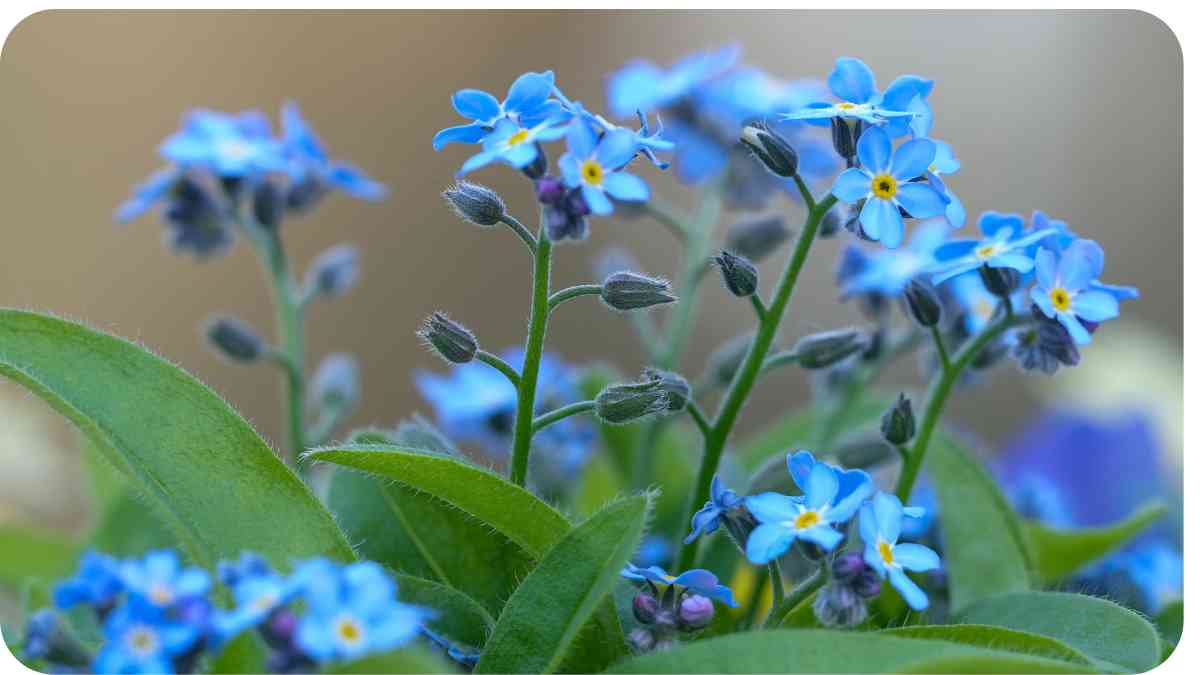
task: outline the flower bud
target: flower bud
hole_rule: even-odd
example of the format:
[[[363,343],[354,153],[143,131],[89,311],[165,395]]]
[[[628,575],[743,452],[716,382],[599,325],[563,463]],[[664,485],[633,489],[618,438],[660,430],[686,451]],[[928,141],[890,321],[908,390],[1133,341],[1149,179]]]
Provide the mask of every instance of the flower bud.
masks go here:
[[[849,586],[836,582],[831,582],[822,587],[812,605],[814,614],[821,624],[828,627],[850,627],[859,625],[866,620],[868,612],[865,600],[860,596]]]
[[[832,143],[835,150],[846,162],[851,163],[855,161],[857,140],[862,131],[861,125],[857,120],[850,121],[840,117],[836,117],[831,120],[831,127]]]
[[[866,567],[865,561],[861,553],[855,552],[847,552],[838,556],[832,564],[831,568],[833,579],[840,582],[848,582],[852,581],[858,577]]]
[[[831,366],[853,355],[866,347],[869,341],[858,328],[844,328],[810,335],[803,338],[796,344],[795,351],[799,364],[805,369],[819,369]]]
[[[280,222],[283,203],[283,195],[276,184],[268,180],[264,180],[259,182],[255,188],[252,200],[252,206],[255,219],[260,226],[269,229],[276,229]]]
[[[643,653],[652,650],[656,644],[656,640],[652,632],[643,628],[637,628],[628,633],[628,640],[630,644],[634,649],[635,653]]]
[[[728,340],[716,349],[709,358],[707,366],[708,375],[719,385],[727,385],[732,382],[740,365],[751,346],[755,336],[749,332]]]
[[[752,261],[759,261],[770,255],[782,244],[795,235],[794,231],[788,228],[783,218],[779,216],[771,216],[746,219],[734,224],[730,229],[726,238],[726,248],[736,252]]]
[[[465,364],[473,360],[478,350],[478,344],[475,337],[467,328],[452,320],[442,312],[436,312],[427,318],[417,333],[421,340],[449,363]]]
[[[310,297],[336,298],[345,294],[354,286],[359,277],[358,252],[357,248],[348,244],[341,244],[330,248],[320,254],[314,259],[306,273],[305,294]]]
[[[324,182],[314,176],[307,175],[303,178],[292,182],[287,188],[284,198],[284,202],[288,210],[302,212],[310,209],[316,205],[328,190]]]
[[[890,443],[896,446],[901,446],[909,442],[915,436],[915,421],[910,400],[905,394],[901,393],[894,403],[883,415],[881,421],[881,435]]]
[[[359,367],[356,359],[352,355],[344,353],[334,353],[325,357],[318,366],[310,382],[310,406],[346,409],[353,406],[358,402],[360,388],[359,383]]]
[[[605,304],[618,311],[624,311],[646,308],[661,304],[673,302],[677,299],[671,292],[670,283],[663,279],[658,279],[627,271],[610,274],[602,284],[601,297]]]
[[[768,170],[782,177],[791,177],[796,174],[798,163],[797,153],[786,140],[768,128],[765,123],[760,121],[743,127],[741,138],[741,143],[752,151]]]
[[[822,238],[829,238],[834,236],[845,227],[848,214],[847,208],[839,202],[828,209],[822,217],[818,230],[818,235]]]
[[[870,600],[878,596],[882,589],[882,579],[874,569],[866,567],[851,584],[855,593],[865,600]]]
[[[935,326],[940,322],[942,311],[940,301],[935,290],[928,280],[921,278],[912,279],[905,287],[904,295],[909,314],[915,322],[922,326],[929,327]]]
[[[680,623],[685,629],[696,630],[706,627],[711,621],[716,610],[710,598],[689,593],[681,602],[678,614]]]
[[[632,422],[644,417],[660,414],[668,410],[670,406],[670,395],[663,387],[661,381],[654,379],[649,379],[631,383],[616,383],[606,386],[596,398],[595,412],[600,419],[609,424],[623,424]]]
[[[633,614],[639,622],[647,624],[652,624],[659,609],[659,603],[653,594],[643,592],[635,595],[632,602]]]
[[[235,317],[219,316],[210,321],[205,331],[207,339],[221,354],[233,361],[245,363],[251,363],[257,361],[261,356],[264,350],[264,342],[257,332],[248,325]]]
[[[1021,274],[1011,268],[998,268],[988,265],[984,265],[979,268],[979,273],[986,289],[994,295],[1000,298],[1005,298],[1009,296],[1018,288],[1021,278]]]
[[[728,251],[722,251],[710,260],[721,270],[724,282],[728,290],[736,297],[748,297],[757,291],[758,276],[756,268],[750,260]]]
[[[543,204],[553,204],[562,200],[566,195],[567,189],[565,184],[559,178],[552,176],[545,176],[535,181],[535,195],[538,201]]]
[[[686,379],[677,373],[648,367],[643,373],[643,377],[649,380],[657,380],[665,392],[668,398],[668,410],[675,412],[683,410],[690,399],[691,389]]]
[[[22,643],[22,650],[26,659],[31,660],[43,659],[56,665],[78,667],[87,665],[91,660],[86,647],[68,630],[64,630],[62,616],[48,608],[42,608],[31,614],[26,622],[25,633]]]
[[[536,181],[545,176],[548,168],[548,161],[545,153],[540,143],[534,143],[537,154],[534,160],[520,169],[524,174],[532,180]]]
[[[489,188],[467,181],[460,181],[443,192],[443,197],[459,217],[465,221],[484,227],[495,226],[506,213],[506,206],[498,194]]]

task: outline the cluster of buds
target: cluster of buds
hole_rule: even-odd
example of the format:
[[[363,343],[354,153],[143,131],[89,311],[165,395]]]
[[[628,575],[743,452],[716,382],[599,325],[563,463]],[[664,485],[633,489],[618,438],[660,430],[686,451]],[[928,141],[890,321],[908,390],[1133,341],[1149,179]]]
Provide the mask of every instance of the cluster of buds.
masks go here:
[[[707,597],[687,592],[674,586],[668,586],[662,591],[646,589],[636,595],[632,602],[634,618],[642,625],[629,633],[629,641],[637,651],[642,653],[671,646],[680,632],[694,632],[707,627],[715,614],[713,602]]]
[[[567,239],[582,240],[586,238],[588,233],[588,223],[585,217],[590,214],[590,210],[579,188],[570,189],[560,178],[548,175],[537,178],[535,184],[536,197],[543,206],[543,221],[549,238],[553,241]]]
[[[867,619],[869,601],[878,596],[882,587],[882,581],[878,574],[867,564],[860,553],[848,552],[838,556],[831,565],[830,580],[818,593],[813,605],[814,614],[823,625],[833,627],[852,627],[860,624]]]
[[[676,373],[654,369],[645,369],[638,381],[626,383],[613,383],[604,388],[596,398],[596,415],[607,424],[626,424],[642,418],[678,412],[685,408],[691,396],[690,386],[684,378]]]

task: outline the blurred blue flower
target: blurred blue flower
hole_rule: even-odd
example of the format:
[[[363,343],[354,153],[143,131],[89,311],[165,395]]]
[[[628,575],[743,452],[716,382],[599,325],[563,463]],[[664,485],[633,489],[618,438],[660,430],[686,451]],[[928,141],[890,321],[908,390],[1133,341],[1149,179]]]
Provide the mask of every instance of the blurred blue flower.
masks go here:
[[[609,107],[618,117],[628,117],[640,112],[646,113],[668,107],[694,92],[697,88],[732,68],[739,58],[740,48],[731,45],[711,52],[700,52],[687,56],[665,69],[645,60],[636,60],[625,65],[610,76],[608,88]]]
[[[161,608],[139,595],[134,595],[106,617],[103,628],[105,641],[93,661],[92,670],[99,673],[143,673],[154,674],[175,672],[174,658],[181,656],[192,648],[202,635],[195,625],[172,618]]]
[[[176,167],[168,166],[157,171],[144,181],[134,188],[134,194],[117,208],[114,216],[117,221],[123,223],[129,222],[139,217],[166,198],[182,176],[182,172]]]
[[[720,526],[720,518],[730,510],[740,507],[744,501],[732,490],[725,488],[718,475],[714,475],[710,487],[710,499],[706,501],[702,508],[693,515],[691,522],[691,531],[684,540],[685,543],[690,543],[702,534],[713,534]]]
[[[964,274],[950,279],[948,284],[942,287],[946,293],[949,307],[968,335],[973,335],[988,325],[1001,303],[1000,299],[987,290],[980,276]],[[1019,294],[1010,298],[1015,307],[1019,306]]]
[[[61,609],[68,609],[77,605],[85,604],[97,608],[108,608],[125,589],[117,560],[109,556],[90,550],[81,555],[78,568],[74,575],[58,583],[52,591],[55,606]]]
[[[1034,266],[1032,245],[1054,234],[1048,230],[1035,230],[1027,234],[1024,233],[1024,219],[1019,215],[988,211],[980,215],[978,226],[985,238],[979,240],[956,240],[945,244],[939,248],[936,255],[940,262],[930,269],[934,284],[940,284],[946,280],[964,273],[976,270],[985,265],[996,268],[1011,268],[1022,274],[1030,272]]]
[[[1036,270],[1037,284],[1030,292],[1031,298],[1046,316],[1055,319],[1064,326],[1078,346],[1091,342],[1091,332],[1081,321],[1096,323],[1117,317],[1119,313],[1118,301],[1112,294],[1099,290],[1093,290],[1091,284],[1102,272],[1103,250],[1094,241],[1077,239],[1060,255],[1044,247],[1037,252]]]
[[[367,654],[399,648],[418,635],[424,622],[434,616],[430,610],[397,601],[395,584],[381,566],[373,562],[359,562],[340,567],[326,560],[316,559],[300,564],[295,574],[307,609],[296,630],[296,645],[311,658],[319,662],[355,659]]]
[[[492,94],[476,89],[461,89],[452,96],[451,102],[456,111],[473,122],[469,124],[442,129],[433,137],[433,148],[440,151],[449,142],[468,143],[479,143],[503,120],[508,120],[526,128],[534,127],[547,118],[561,111],[561,104],[550,98],[555,88],[553,70],[540,73],[528,72],[521,75],[513,82],[504,101],[500,103]]]
[[[259,625],[280,608],[287,604],[300,589],[295,579],[282,576],[272,569],[261,556],[246,551],[235,565],[221,567],[223,581],[231,590],[236,604],[233,610],[216,612],[212,622],[212,630],[218,643],[222,643],[248,629]]]
[[[292,181],[316,180],[321,186],[339,189],[354,197],[369,200],[378,200],[387,195],[387,188],[369,177],[361,169],[341,161],[331,161],[322,143],[302,116],[297,104],[290,102],[283,107],[281,116],[282,122],[284,151],[287,158],[287,171]]]
[[[657,585],[681,587],[692,593],[718,601],[730,607],[737,607],[731,588],[720,584],[717,576],[706,569],[694,569],[686,571],[676,576],[668,574],[660,567],[652,566],[643,568],[628,564],[621,573],[622,577],[637,581],[642,581]]]
[[[140,596],[152,605],[164,609],[170,608],[185,600],[203,597],[211,588],[211,581],[207,572],[198,567],[183,567],[176,552],[169,549],[149,551],[142,559],[130,559],[122,561],[119,568],[119,573],[127,591],[133,595]]]
[[[233,114],[200,109],[191,112],[186,116],[181,129],[167,138],[160,147],[160,154],[168,160],[184,168],[199,168],[222,178],[245,178],[286,169],[287,159],[283,144],[273,137],[269,119],[260,111],[249,111]]]
[[[935,252],[945,242],[949,229],[944,222],[936,219],[925,222],[919,227],[906,245],[896,249],[865,249],[852,244],[847,247],[838,271],[838,280],[843,298],[875,293],[894,298],[900,295],[909,281],[927,271],[936,261]]]
[[[909,217],[928,218],[944,215],[948,200],[925,181],[913,182],[917,178],[922,177],[933,162],[936,152],[936,145],[928,139],[912,139],[901,145],[893,155],[889,135],[880,128],[872,127],[862,133],[857,146],[857,154],[862,168],[847,168],[835,181],[831,192],[842,202],[853,203],[865,198],[859,217],[863,232],[866,236],[894,249],[902,245],[904,234],[901,206]]]
[[[911,608],[917,611],[924,611],[930,605],[926,594],[905,574],[905,570],[916,572],[924,572],[940,568],[940,559],[936,552],[923,545],[912,543],[897,543],[900,536],[904,518],[908,514],[899,499],[891,494],[879,493],[862,508],[859,517],[859,532],[864,545],[864,560],[882,577],[886,577],[891,585],[897,590]]]
[[[960,228],[965,224],[966,214],[965,207],[959,197],[951,191],[942,179],[942,175],[952,175],[960,169],[960,162],[954,154],[952,147],[945,141],[930,139],[937,146],[933,161],[927,169],[926,176],[933,188],[945,196],[947,200],[945,215],[947,222],[954,228]]]
[[[641,566],[652,566],[665,564],[670,559],[674,549],[674,545],[667,537],[657,534],[649,534],[643,538],[634,557],[635,564]]]
[[[517,169],[523,168],[537,160],[541,152],[539,143],[559,140],[566,132],[567,127],[562,124],[570,119],[570,114],[560,110],[561,113],[546,119],[531,127],[524,127],[508,118],[501,119],[492,131],[482,140],[483,150],[469,158],[458,171],[460,176],[478,169],[497,161],[501,161]]]
[[[932,91],[934,81],[910,75],[898,77],[883,93],[877,92],[874,72],[858,58],[843,57],[838,59],[827,80],[830,91],[842,101],[835,103],[821,101],[813,102],[803,108],[790,111],[784,115],[784,119],[804,120],[815,124],[828,125],[831,118],[839,117],[863,121],[872,125],[882,125],[890,137],[898,137],[913,132],[913,119],[919,115],[924,118],[917,129],[923,132],[914,134],[923,137],[932,121],[925,100]]]
[[[628,129],[616,128],[605,132],[602,138],[598,138],[596,132],[586,120],[579,118],[569,126],[566,138],[569,152],[560,158],[559,166],[567,187],[580,189],[591,213],[598,215],[610,215],[614,209],[608,195],[622,201],[644,202],[650,197],[650,188],[640,177],[620,170],[635,156],[637,149],[636,134]]]

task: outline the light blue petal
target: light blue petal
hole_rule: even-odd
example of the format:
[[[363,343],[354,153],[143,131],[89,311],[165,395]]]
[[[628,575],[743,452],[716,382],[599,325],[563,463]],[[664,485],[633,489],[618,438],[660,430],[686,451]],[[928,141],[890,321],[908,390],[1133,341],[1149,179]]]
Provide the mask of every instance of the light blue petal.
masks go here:
[[[982,264],[977,260],[963,259],[964,260],[950,262],[936,267],[930,270],[932,275],[931,280],[934,285],[939,285],[949,279],[953,278],[970,271],[978,269]]]
[[[846,101],[854,103],[866,103],[876,92],[876,84],[874,75],[870,68],[861,60],[856,58],[845,57],[837,59],[833,70],[828,78],[828,86],[835,95]]]
[[[947,189],[945,194],[949,201],[946,207],[945,217],[948,223],[955,229],[960,228],[965,224],[966,218],[965,206],[959,197],[954,193]]]
[[[898,248],[903,240],[903,221],[896,204],[892,201],[871,197],[866,201],[859,218],[864,232],[868,237],[879,241],[889,248]]]
[[[604,188],[607,193],[618,199],[626,201],[647,201],[650,196],[650,189],[646,182],[638,176],[621,171],[614,171],[606,174],[604,181]]]
[[[1119,302],[1127,300],[1136,299],[1140,297],[1140,292],[1136,287],[1128,286],[1107,284],[1097,281],[1093,281],[1090,285],[1090,289],[1106,292],[1115,297]]]
[[[820,525],[802,530],[796,531],[795,538],[817,544],[827,551],[833,549],[839,544],[843,537],[841,533],[827,525]]]
[[[745,501],[746,507],[757,520],[764,523],[779,523],[792,521],[799,512],[799,508],[792,497],[772,492],[768,492],[747,497]]]
[[[864,537],[865,546],[862,554],[865,562],[878,574],[882,577],[887,575],[887,567],[884,563],[875,544],[876,540],[874,537],[868,539]],[[863,509],[863,515],[868,513],[871,509]]]
[[[870,176],[860,169],[852,168],[844,171],[839,175],[832,187],[832,193],[842,202],[851,203],[863,198],[869,193],[871,180]]]
[[[873,499],[873,506],[879,537],[890,543],[895,543],[900,533],[903,515],[903,508],[899,499],[894,495],[879,492]]]
[[[1057,257],[1050,249],[1042,248],[1037,251],[1035,261],[1036,277],[1038,285],[1042,288],[1048,290],[1053,289],[1056,282],[1058,261]]]
[[[955,155],[950,144],[941,140],[933,140],[937,148],[933,164],[935,172],[944,175],[950,175],[956,173],[960,168],[961,164]]]
[[[1119,308],[1117,300],[1110,294],[1100,291],[1086,291],[1076,295],[1071,302],[1071,308],[1080,318],[1094,322],[1100,322],[1114,318],[1119,315]]]
[[[755,564],[766,564],[786,551],[795,539],[795,530],[772,523],[760,524],[753,530],[746,544],[746,554],[748,559]]]
[[[527,72],[518,77],[512,84],[503,104],[503,108],[506,112],[522,114],[532,111],[549,97],[553,89],[554,83],[554,75],[552,71],[546,71],[542,73]]]
[[[856,470],[851,474],[861,473],[868,478],[852,491],[841,499],[837,504],[826,513],[826,521],[837,523],[848,521],[859,511],[863,502],[871,496],[875,489],[867,473]]]
[[[494,161],[499,157],[498,153],[491,151],[485,151],[476,154],[465,161],[458,173],[460,176],[469,173],[489,164]]]
[[[618,128],[605,133],[595,151],[597,160],[604,169],[609,170],[622,167],[630,161],[637,152],[638,145],[637,136],[633,131],[623,128]]]
[[[903,75],[898,77],[889,85],[880,98],[880,106],[889,110],[910,110],[914,98],[925,99],[931,94],[934,84],[933,80],[913,75]]]
[[[1033,271],[1036,261],[1023,253],[1015,251],[1013,251],[997,255],[988,260],[986,264],[990,267],[997,268],[1011,268],[1023,274]]]
[[[567,147],[571,155],[581,160],[591,157],[597,143],[597,136],[591,125],[582,118],[578,118],[567,127],[566,136]]]
[[[993,211],[988,211],[981,214],[978,222],[978,226],[983,233],[988,237],[994,237],[1002,230],[1008,228],[1012,233],[1020,232],[1024,226],[1024,222],[1023,217],[1018,214],[1006,213],[1001,213]]]
[[[858,520],[860,537],[864,543],[868,552],[874,548],[874,543],[878,537],[878,527],[875,516],[874,509],[874,501],[866,503],[860,511]]]
[[[1092,247],[1097,245],[1086,240],[1076,240],[1064,252],[1060,261],[1058,271],[1059,282],[1069,291],[1078,291],[1088,286],[1097,275]]]
[[[582,183],[581,165],[581,161],[572,154],[565,154],[559,157],[558,165],[565,183],[570,187],[577,187]]]
[[[897,190],[896,201],[911,215],[916,218],[930,218],[944,214],[947,201],[943,195],[926,183],[903,183]]]
[[[816,460],[812,453],[807,451],[799,451],[799,452],[788,454],[786,458],[786,462],[789,473],[797,488],[803,489],[808,480],[808,477],[816,463]]]
[[[1043,287],[1040,286],[1030,289],[1030,297],[1046,317],[1054,317],[1057,312],[1046,290]]]
[[[938,146],[928,139],[918,138],[906,142],[899,146],[892,161],[892,174],[898,181],[907,181],[924,174],[934,163]]]
[[[919,544],[909,543],[900,543],[893,548],[893,554],[895,562],[905,569],[917,572],[923,572],[939,568],[941,564],[938,554],[928,547]]]
[[[488,131],[486,127],[478,123],[473,123],[465,125],[445,128],[435,134],[433,141],[434,150],[440,151],[449,143],[453,142],[462,143],[478,143],[487,135]]]
[[[461,89],[452,96],[452,105],[464,117],[488,123],[501,113],[500,105],[494,96],[487,92],[476,89]]]
[[[914,611],[923,611],[928,608],[929,603],[927,595],[910,579],[898,568],[893,567],[888,570],[888,580]]]
[[[602,189],[596,187],[591,185],[583,184],[581,188],[582,195],[591,213],[597,215],[603,216],[612,214],[613,209],[613,205]]]
[[[872,175],[883,172],[888,169],[891,161],[891,140],[885,131],[876,127],[871,127],[862,133],[857,146],[857,152],[862,168]]]
[[[610,77],[608,90],[609,108],[619,117],[630,117],[640,110],[649,112],[656,100],[664,74],[661,69],[653,64],[645,62],[634,62],[622,68]]]
[[[1091,334],[1080,322],[1073,314],[1058,311],[1057,316],[1058,321],[1067,329],[1073,341],[1078,345],[1085,345],[1091,343]]]
[[[804,485],[805,497],[805,503],[810,510],[818,510],[830,504],[836,495],[839,485],[837,476],[831,467],[818,461],[813,467]]]
[[[684,572],[677,576],[673,583],[677,585],[696,590],[702,590],[711,589],[719,585],[719,581],[715,574],[705,569],[693,569]]]

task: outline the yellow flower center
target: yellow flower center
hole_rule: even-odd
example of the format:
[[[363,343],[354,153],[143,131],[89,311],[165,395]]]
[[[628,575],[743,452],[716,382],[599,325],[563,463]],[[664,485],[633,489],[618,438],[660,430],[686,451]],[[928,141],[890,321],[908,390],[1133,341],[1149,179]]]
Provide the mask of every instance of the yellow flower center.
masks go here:
[[[363,632],[359,624],[350,617],[346,617],[339,620],[336,627],[336,633],[338,637],[343,643],[350,644],[357,644],[363,639]]]
[[[981,260],[988,260],[997,254],[997,246],[989,244],[976,248],[975,253],[976,257]]]
[[[529,136],[529,131],[525,129],[520,129],[511,136],[507,141],[507,146],[515,146],[525,142]]]
[[[794,528],[800,530],[807,529],[816,525],[820,522],[820,517],[816,511],[805,511],[794,518]]]
[[[145,627],[134,628],[129,634],[128,642],[132,650],[140,654],[148,654],[157,650],[158,646],[157,634],[152,629]]]
[[[895,178],[889,174],[881,174],[876,175],[872,180],[871,187],[874,196],[881,199],[889,200],[893,199],[896,193],[897,186]]]
[[[247,143],[238,139],[225,139],[220,142],[217,147],[218,153],[228,159],[233,160],[241,160],[250,156],[252,152],[251,146]]]
[[[1060,287],[1061,288],[1055,288],[1050,294],[1051,301],[1056,310],[1061,311],[1065,311],[1069,309],[1071,305],[1071,296],[1066,290]]]
[[[841,102],[836,104],[835,103],[835,107],[842,110],[852,110],[856,108],[857,104],[852,103],[848,102]]]
[[[581,169],[582,180],[590,185],[599,187],[602,184],[604,176],[604,171],[600,164],[595,159],[590,159],[583,162]]]
[[[164,606],[169,604],[173,601],[174,596],[170,589],[165,585],[156,583],[152,585],[148,592],[150,600],[157,606]]]
[[[877,549],[879,554],[885,565],[892,565],[894,562],[894,555],[892,545],[885,541],[880,540],[877,544]]]

